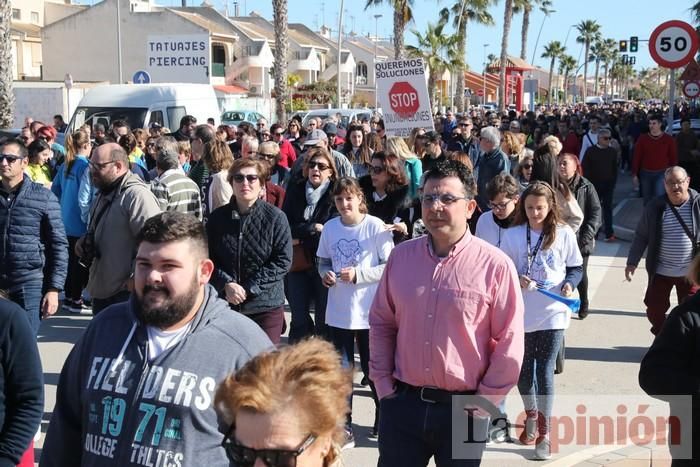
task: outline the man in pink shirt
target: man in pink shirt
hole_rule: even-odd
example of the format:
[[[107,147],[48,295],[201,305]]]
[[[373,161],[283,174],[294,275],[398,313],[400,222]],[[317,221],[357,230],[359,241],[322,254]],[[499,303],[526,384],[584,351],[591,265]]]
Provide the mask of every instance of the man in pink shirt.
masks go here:
[[[379,444],[379,467],[424,467],[434,455],[437,465],[458,467],[479,465],[486,437],[486,422],[475,418],[469,426],[479,427],[468,459],[453,459],[453,418],[451,403],[453,395],[476,394],[497,404],[518,381],[524,346],[523,301],[515,267],[507,256],[495,247],[471,235],[466,223],[476,208],[474,178],[465,166],[455,161],[443,161],[427,171],[421,196],[423,219],[429,234],[397,246],[391,254],[370,311],[370,375],[380,399]]]

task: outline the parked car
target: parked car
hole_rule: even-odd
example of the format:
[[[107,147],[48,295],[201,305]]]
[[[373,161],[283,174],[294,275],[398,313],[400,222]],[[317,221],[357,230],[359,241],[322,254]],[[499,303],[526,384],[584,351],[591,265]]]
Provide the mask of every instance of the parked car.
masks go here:
[[[265,118],[264,115],[252,110],[234,110],[232,111],[226,111],[222,113],[221,118],[221,124],[230,125],[234,125],[236,126],[243,122],[247,122],[255,125],[260,118]]]
[[[365,108],[363,109],[321,109],[309,111],[302,120],[302,125],[306,127],[310,118],[315,117],[320,117],[323,121],[329,117],[340,113],[341,117],[340,126],[347,128],[350,122],[354,119],[361,121],[364,119],[370,120],[374,111]]]

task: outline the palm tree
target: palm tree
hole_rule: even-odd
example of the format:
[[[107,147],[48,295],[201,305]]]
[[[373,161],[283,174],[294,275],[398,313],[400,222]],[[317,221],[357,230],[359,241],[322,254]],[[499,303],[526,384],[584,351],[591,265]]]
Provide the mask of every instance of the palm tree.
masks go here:
[[[457,54],[466,64],[466,55],[468,31],[468,26],[469,22],[486,25],[494,25],[494,19],[488,11],[488,8],[495,0],[456,0],[455,4],[449,9],[443,8],[440,13],[440,17],[447,19],[451,14],[453,18],[453,25],[457,32]],[[463,71],[457,70],[456,93],[455,105],[460,113],[464,110],[464,75]]]
[[[498,61],[498,57],[494,54],[488,54],[487,59],[486,57],[487,64],[487,68],[489,67],[493,67],[496,63]]]
[[[506,110],[508,100],[506,94],[506,74],[508,41],[508,37],[510,33],[511,24],[513,13],[514,0],[505,0],[504,13],[504,20],[500,54],[499,87],[499,106],[501,110]]]
[[[365,11],[371,6],[378,6],[386,2],[390,4],[394,12],[393,23],[393,28],[395,55],[395,59],[401,59],[404,55],[404,31],[406,27],[413,19],[413,14],[412,7],[415,0],[366,0]]]
[[[595,63],[594,91],[594,95],[598,96],[599,86],[599,75],[600,65],[603,60],[605,53],[605,48],[604,41],[599,37],[591,46],[590,51],[590,55],[587,61]]]
[[[514,0],[514,15],[522,12],[523,16],[521,31],[521,48],[520,57],[522,60],[526,60],[527,48],[527,43],[530,21],[530,15],[535,5],[540,5],[540,10],[544,13],[546,18],[553,10],[548,9],[552,4],[551,0]]]
[[[551,108],[553,89],[557,88],[554,86],[553,79],[554,68],[556,60],[561,57],[565,53],[565,49],[559,41],[550,41],[544,48],[544,52],[541,57],[550,59],[549,77],[548,96],[548,107],[549,105]]]
[[[13,69],[11,31],[12,2],[8,1],[3,1],[0,10],[0,128],[8,128],[12,127],[13,119],[13,113],[15,100],[13,90]]]
[[[560,73],[562,73],[564,77],[564,102],[568,104],[568,82],[571,71],[576,68],[577,64],[575,57],[568,55],[562,55],[559,60],[560,68]]]
[[[693,22],[696,26],[700,26],[700,1],[697,1],[689,10],[691,14]]]
[[[411,57],[422,58],[425,63],[429,68],[428,81],[428,86],[431,102],[431,108],[438,104],[435,97],[436,91],[436,83],[437,79],[449,66],[449,62],[443,57],[444,53],[455,47],[457,40],[456,34],[451,36],[444,34],[444,29],[446,22],[443,17],[437,24],[428,23],[425,35],[416,30],[411,31],[415,37],[418,46],[406,46],[406,53]]]
[[[287,85],[287,57],[289,48],[288,39],[288,5],[287,0],[273,0],[273,15],[275,42],[274,61],[275,59],[275,71],[274,75],[275,85],[276,115],[277,121],[283,124],[286,122],[286,103],[288,90]],[[338,69],[338,77],[340,73]]]
[[[617,56],[617,51],[618,45],[615,39],[608,38],[603,41],[603,52],[602,56],[604,73],[603,92],[606,97],[608,94],[608,78],[609,68],[612,62]]]
[[[599,37],[600,25],[594,20],[582,20],[576,27],[580,35],[576,39],[578,43],[584,43],[584,75],[583,96],[584,102],[587,96],[588,59],[590,50],[590,45]]]

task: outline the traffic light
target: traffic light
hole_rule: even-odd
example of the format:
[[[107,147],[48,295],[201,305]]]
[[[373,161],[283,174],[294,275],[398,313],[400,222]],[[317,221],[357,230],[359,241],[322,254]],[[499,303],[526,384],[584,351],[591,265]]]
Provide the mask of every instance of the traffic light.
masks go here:
[[[633,35],[630,39],[629,48],[629,52],[633,53],[638,52],[638,37]]]
[[[631,65],[635,65],[636,63],[636,57],[634,56],[630,56],[629,59],[629,64]]]
[[[626,54],[625,54],[623,55],[622,56],[622,64],[624,65],[628,65],[630,60],[629,61],[630,57]]]
[[[627,52],[628,44],[627,40],[620,40],[619,43],[619,51],[622,52]]]

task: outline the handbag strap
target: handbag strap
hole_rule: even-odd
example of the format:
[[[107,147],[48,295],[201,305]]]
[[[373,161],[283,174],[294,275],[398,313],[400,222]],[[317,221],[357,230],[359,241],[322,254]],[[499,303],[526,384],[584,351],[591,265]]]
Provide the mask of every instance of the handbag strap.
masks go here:
[[[674,215],[686,234],[693,244],[695,243],[695,239],[693,233],[685,222],[680,215],[678,211],[675,206],[673,206],[667,199],[667,203],[671,210]]]

